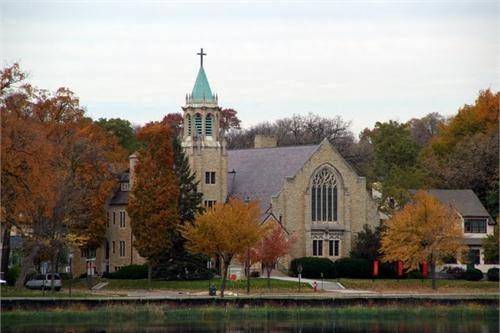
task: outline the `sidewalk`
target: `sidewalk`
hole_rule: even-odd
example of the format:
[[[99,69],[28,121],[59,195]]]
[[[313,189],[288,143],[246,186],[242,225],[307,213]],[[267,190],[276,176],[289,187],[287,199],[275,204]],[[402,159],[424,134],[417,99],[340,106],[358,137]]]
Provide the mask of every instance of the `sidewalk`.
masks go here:
[[[338,282],[326,281],[322,281],[321,279],[317,279],[301,278],[300,281],[302,283],[307,283],[313,287],[315,282],[317,285],[317,289],[329,292],[333,292],[349,294],[366,294],[375,293],[372,291],[356,290],[346,289],[342,284]],[[273,275],[270,278],[274,279],[286,281],[299,282],[298,277],[281,276]]]

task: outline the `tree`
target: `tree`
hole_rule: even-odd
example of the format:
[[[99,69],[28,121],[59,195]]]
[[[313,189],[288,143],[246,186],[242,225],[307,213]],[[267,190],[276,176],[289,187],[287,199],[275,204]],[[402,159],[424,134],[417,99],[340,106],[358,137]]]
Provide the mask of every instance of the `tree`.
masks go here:
[[[261,238],[265,232],[265,228],[260,225],[260,207],[258,203],[253,201],[246,203],[238,199],[231,199],[225,204],[218,203],[211,209],[202,214],[197,214],[193,225],[187,224],[180,229],[187,242],[187,248],[192,252],[205,254],[209,256],[219,256],[223,263],[223,270],[221,288],[221,296],[223,298],[227,279],[228,269],[234,257],[239,254],[244,254],[247,250],[255,245]]]
[[[291,247],[296,237],[289,237],[281,226],[276,225],[269,230],[258,244],[257,249],[257,257],[266,271],[267,275],[268,286],[270,289],[270,276],[272,271],[278,263],[279,259],[288,254]]]
[[[1,111],[2,115],[2,220],[9,226],[15,226],[23,237],[23,255],[21,271],[15,287],[22,287],[27,273],[36,257],[45,257],[51,260],[53,273],[61,251],[68,245],[96,246],[103,240],[106,224],[104,205],[110,190],[115,184],[114,170],[120,166],[119,161],[124,158],[113,137],[108,135],[85,116],[84,108],[80,107],[78,98],[69,89],[61,88],[53,93],[34,87],[25,82],[25,76],[17,64],[2,71]]]
[[[493,217],[498,216],[499,168],[499,149],[498,142],[500,102],[500,92],[493,93],[489,90],[481,91],[473,105],[465,105],[459,109],[458,114],[440,127],[438,135],[433,138],[420,154],[420,163],[432,176],[431,186],[445,188],[469,188],[474,191]]]
[[[123,148],[127,150],[129,154],[133,153],[134,151],[138,149],[138,142],[135,135],[135,132],[131,124],[128,120],[117,118],[112,118],[108,119],[104,118],[99,118],[95,123],[104,129],[117,137],[119,143]]]
[[[202,203],[203,194],[197,191],[198,185],[198,181],[196,181],[195,175],[190,168],[188,159],[183,150],[179,139],[176,135],[173,139],[174,172],[177,180],[178,188],[178,213],[180,225],[190,224],[194,221],[196,214],[201,214],[204,210]],[[170,275],[175,273],[172,268],[173,266],[183,270],[185,269],[178,263],[185,262],[190,262],[189,266],[194,267],[201,271],[205,268],[206,258],[203,256],[189,254],[185,248],[185,240],[182,236],[178,228],[173,233],[171,251],[164,252],[159,259],[157,268],[158,274],[168,271]],[[178,271],[177,275],[184,275],[185,271]],[[171,265],[174,261],[177,265]]]
[[[425,259],[429,264],[431,269],[432,287],[436,289],[435,276],[436,265],[443,263],[443,259],[450,256],[456,256],[462,252],[463,248],[461,242],[463,235],[461,219],[455,210],[451,207],[441,203],[434,197],[423,191],[418,191],[414,196],[411,203],[407,204],[404,208],[394,214],[386,223],[386,229],[382,232],[381,249],[383,261],[388,262],[402,261],[405,268],[410,269],[418,269],[421,262]]]
[[[368,224],[365,224],[362,230],[355,235],[353,242],[353,246],[349,255],[353,258],[361,258],[366,259],[370,261],[373,261],[380,258],[381,234],[381,226],[377,226],[373,231]]]
[[[497,264],[499,263],[499,250],[500,246],[499,241],[499,229],[498,224],[494,228],[494,233],[487,236],[483,241],[484,255],[484,259],[486,263]]]
[[[421,118],[416,118],[412,119],[408,122],[413,140],[420,146],[424,146],[429,143],[431,139],[438,135],[440,127],[444,124],[445,120],[443,116],[438,113],[428,113],[425,117]]]
[[[156,122],[148,124],[139,130],[137,134],[142,147],[138,151],[138,160],[135,170],[131,170],[134,179],[134,183],[128,205],[127,211],[131,219],[132,232],[135,238],[134,245],[141,256],[147,258],[148,264],[148,282],[151,289],[151,278],[153,266],[157,264],[162,252],[169,251],[172,243],[172,237],[179,222],[178,205],[179,189],[173,166],[174,158],[171,136],[171,130],[167,124]]]
[[[183,125],[183,118],[182,114],[177,112],[178,113],[169,113],[163,118],[162,122],[169,125],[172,131],[172,136],[173,138],[177,138],[181,133],[181,132]]]
[[[226,108],[221,110],[220,115],[220,128],[226,131],[230,129],[240,129],[241,120],[237,117],[237,111],[233,109],[229,108]]]

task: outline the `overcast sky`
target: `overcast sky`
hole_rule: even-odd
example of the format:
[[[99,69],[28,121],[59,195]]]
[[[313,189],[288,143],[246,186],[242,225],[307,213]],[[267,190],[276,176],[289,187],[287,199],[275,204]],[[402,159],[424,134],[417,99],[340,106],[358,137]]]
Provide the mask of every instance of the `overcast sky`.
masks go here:
[[[311,112],[326,116],[340,115],[351,122],[356,133],[378,121],[396,120],[403,121],[433,112],[451,115],[464,103],[472,103],[480,89],[500,90],[500,7],[497,1],[360,1],[254,2],[220,1],[214,2],[101,1],[1,1],[1,65],[19,61],[35,85],[52,90],[64,85],[75,92],[92,117],[121,117],[140,124],[153,120],[159,120],[167,113],[180,111],[186,93],[191,91],[199,65],[198,51],[201,46],[208,54],[203,62],[213,91],[218,93],[220,106],[237,109],[245,127],[267,120]]]

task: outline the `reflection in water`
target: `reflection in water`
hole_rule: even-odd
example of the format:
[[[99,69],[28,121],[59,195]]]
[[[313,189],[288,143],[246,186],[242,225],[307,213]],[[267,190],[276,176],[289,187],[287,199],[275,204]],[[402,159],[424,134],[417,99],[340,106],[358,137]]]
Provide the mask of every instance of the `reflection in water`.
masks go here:
[[[311,332],[362,333],[429,333],[433,332],[442,333],[477,333],[499,332],[499,319],[483,320],[465,320],[461,318],[449,318],[429,319],[397,320],[380,318],[367,320],[322,318],[315,320],[308,320],[269,318],[244,320],[213,320],[142,322],[134,321],[116,322],[112,321],[92,324],[55,324],[47,323],[43,326],[37,325],[21,324],[14,327],[2,327],[2,332],[13,332],[17,333],[32,332],[76,333],[89,332],[95,333],[100,332],[112,333],[117,332],[145,332],[149,333],[168,332],[294,332],[306,333]]]

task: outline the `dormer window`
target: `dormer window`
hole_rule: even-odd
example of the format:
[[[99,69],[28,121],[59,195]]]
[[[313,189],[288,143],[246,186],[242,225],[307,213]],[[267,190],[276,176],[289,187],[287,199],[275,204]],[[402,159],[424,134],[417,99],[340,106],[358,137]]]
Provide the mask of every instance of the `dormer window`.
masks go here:
[[[464,225],[464,232],[467,233],[486,233],[486,226],[487,222],[486,219],[482,218],[465,218]]]
[[[121,191],[129,191],[129,183],[121,183]]]

